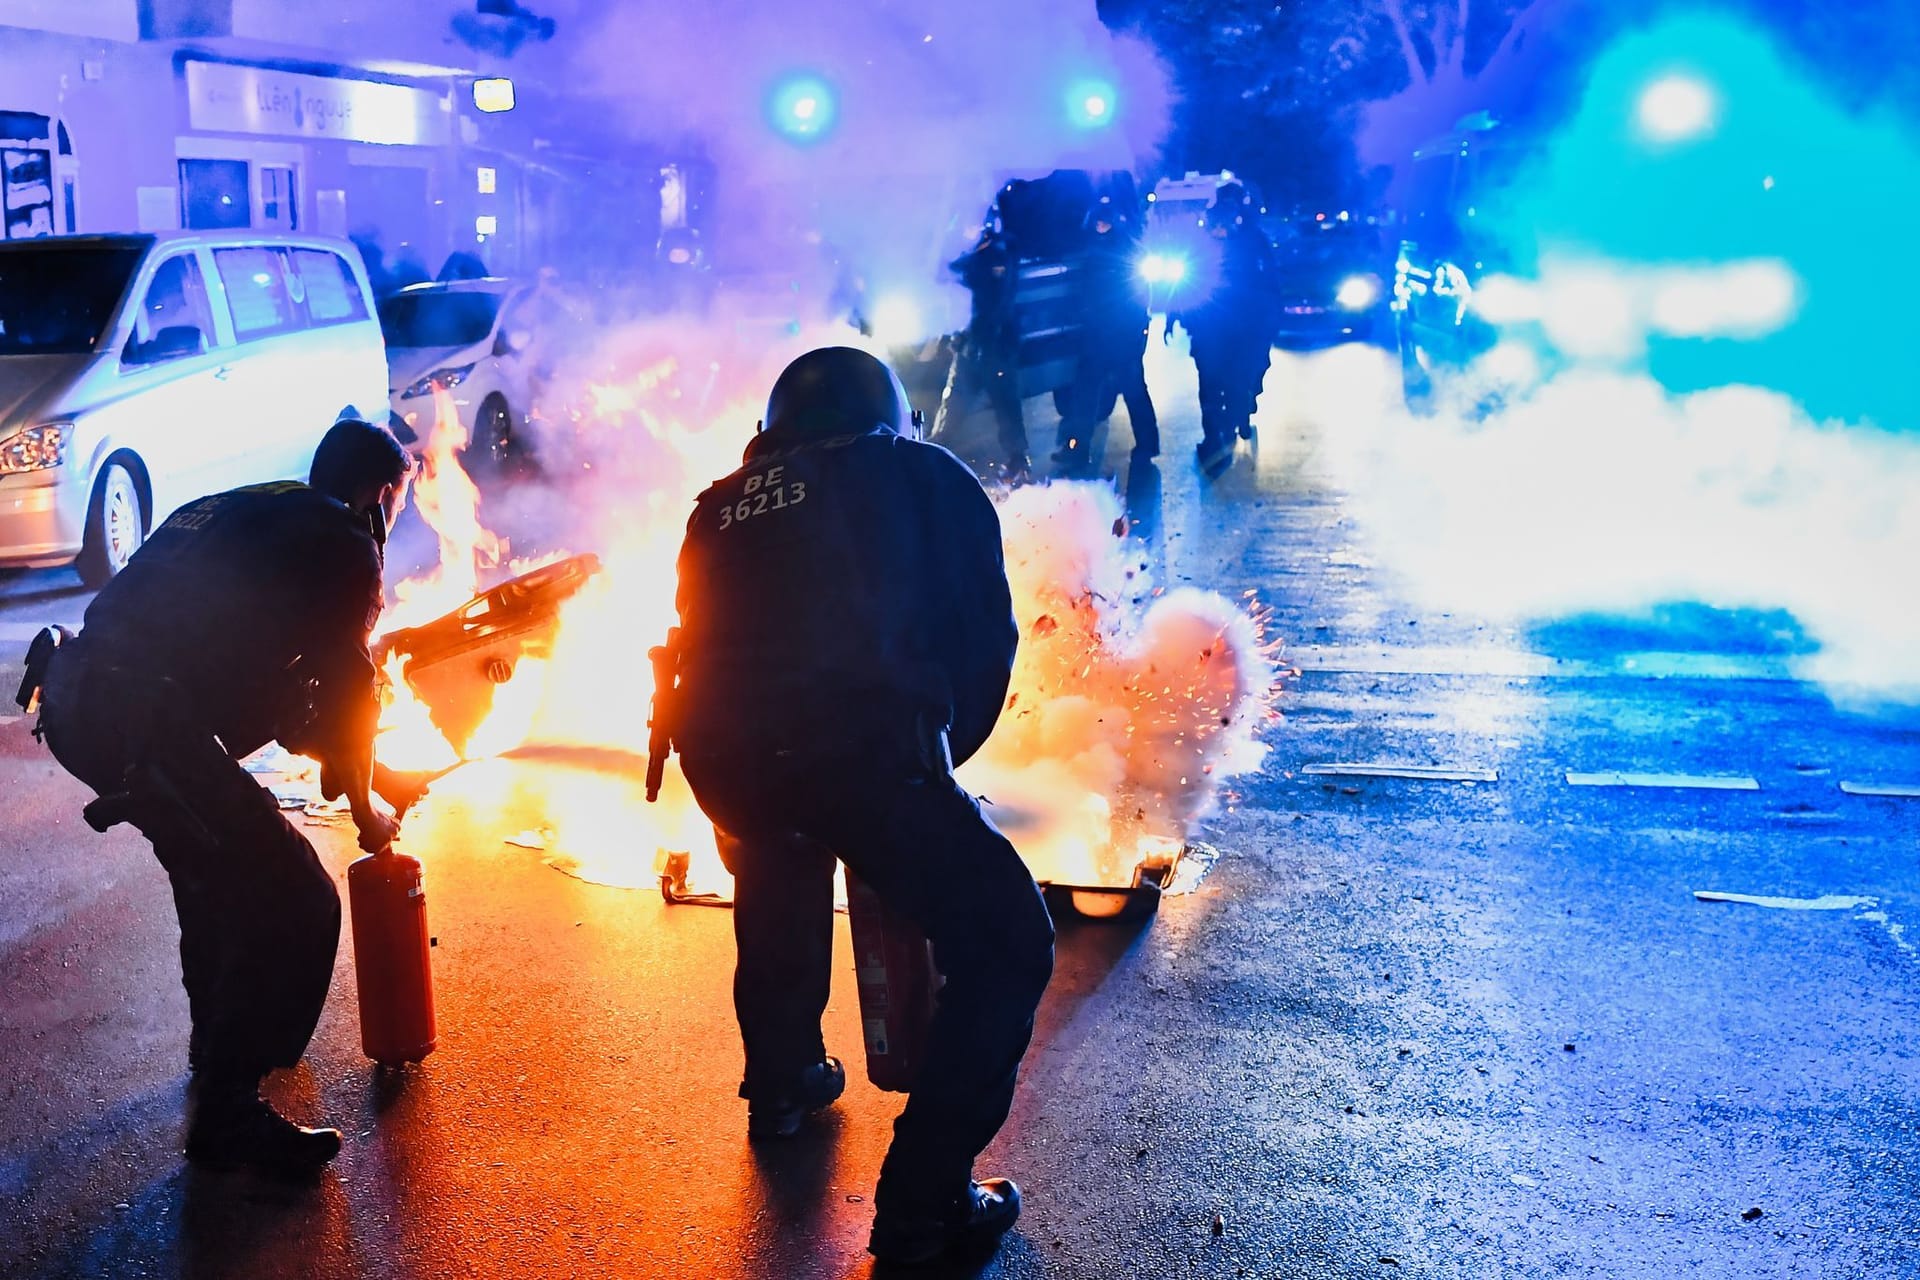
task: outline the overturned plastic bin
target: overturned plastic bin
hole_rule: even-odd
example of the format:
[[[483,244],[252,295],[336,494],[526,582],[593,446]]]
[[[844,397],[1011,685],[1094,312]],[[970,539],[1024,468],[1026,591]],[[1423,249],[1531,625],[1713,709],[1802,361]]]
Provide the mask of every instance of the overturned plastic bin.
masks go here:
[[[511,680],[522,659],[551,657],[561,607],[600,571],[600,559],[588,553],[553,562],[503,582],[432,622],[387,633],[375,642],[373,657],[384,671],[391,655],[401,655],[403,678],[426,709],[434,725],[460,751],[492,709],[495,689]]]

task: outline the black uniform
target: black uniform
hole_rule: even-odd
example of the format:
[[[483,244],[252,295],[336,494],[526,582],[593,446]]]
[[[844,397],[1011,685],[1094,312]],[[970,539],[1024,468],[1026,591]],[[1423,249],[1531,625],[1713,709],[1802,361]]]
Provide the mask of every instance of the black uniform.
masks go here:
[[[1145,380],[1144,363],[1149,313],[1138,284],[1136,260],[1138,240],[1119,222],[1105,232],[1094,231],[1084,259],[1083,319],[1078,373],[1068,414],[1061,423],[1061,461],[1081,465],[1089,463],[1092,431],[1110,415],[1117,399],[1124,399],[1134,434],[1134,455],[1143,460],[1157,455],[1160,447],[1157,417]]]
[[[130,821],[148,837],[170,878],[180,921],[182,969],[192,1016],[191,1064],[210,1077],[247,1082],[299,1060],[318,1021],[331,978],[340,923],[338,892],[310,844],[236,761],[276,738],[305,747],[372,738],[379,710],[367,640],[381,605],[381,551],[364,518],[306,484],[284,483],[235,490],[190,502],[163,524],[86,610],[84,632],[54,653],[44,684],[42,725],[48,746],[63,766],[105,798],[88,815]]]
[[[989,236],[949,266],[971,293],[971,308],[963,359],[969,383],[986,395],[996,419],[1001,447],[1010,468],[1023,471],[1028,463],[1028,446],[1020,384],[1019,333],[1014,303],[1017,280],[1017,261],[1004,237]]]
[[[965,1193],[973,1161],[1005,1120],[1037,1003],[1051,973],[1053,929],[1040,894],[1017,853],[949,774],[940,739],[962,761],[985,742],[1005,698],[1017,639],[995,510],[972,473],[946,450],[881,429],[824,439],[764,433],[749,447],[746,465],[701,495],[680,556],[681,679],[675,736],[689,785],[718,828],[736,881],[735,922],[740,957],[734,992],[747,1056],[743,1097],[778,1093],[824,1054],[819,1022],[828,998],[835,855],[929,936],[945,979],[924,1069],[898,1122],[876,1200],[881,1211],[953,1201]]]
[[[1182,314],[1181,320],[1188,330],[1198,378],[1203,435],[1207,443],[1226,447],[1250,423],[1271,357],[1273,309],[1273,252],[1264,232],[1248,217],[1231,222],[1221,243],[1216,288],[1203,304]]]

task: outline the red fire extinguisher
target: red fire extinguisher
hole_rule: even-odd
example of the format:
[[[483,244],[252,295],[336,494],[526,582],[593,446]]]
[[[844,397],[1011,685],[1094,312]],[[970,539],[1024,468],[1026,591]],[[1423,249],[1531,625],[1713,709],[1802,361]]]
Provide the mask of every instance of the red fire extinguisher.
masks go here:
[[[869,1081],[884,1091],[909,1092],[926,1053],[927,1033],[941,979],[934,965],[930,941],[909,921],[889,909],[873,891],[849,870],[846,875],[849,914]]]
[[[397,853],[389,846],[378,853],[357,859],[347,870],[363,1045],[366,1056],[385,1067],[421,1060],[437,1046],[437,1034],[421,863],[415,858]]]

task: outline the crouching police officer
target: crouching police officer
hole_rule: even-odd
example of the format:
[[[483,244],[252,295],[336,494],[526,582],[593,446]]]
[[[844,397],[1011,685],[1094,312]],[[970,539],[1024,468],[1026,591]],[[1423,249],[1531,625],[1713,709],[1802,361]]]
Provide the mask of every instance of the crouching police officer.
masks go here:
[[[338,1130],[303,1128],[275,1112],[257,1091],[268,1071],[297,1064],[317,1024],[332,974],[341,916],[335,884],[311,845],[237,761],[275,739],[322,761],[323,791],[347,796],[363,850],[378,850],[394,837],[398,822],[369,798],[373,739],[379,707],[367,639],[380,609],[384,534],[404,495],[411,460],[387,430],[345,419],[328,431],[314,456],[309,484],[274,483],[203,497],[176,510],[87,608],[83,632],[55,648],[46,633],[30,655],[27,681],[42,693],[40,732],[60,764],[99,794],[84,815],[99,831],[124,820],[146,835],[171,882],[180,925],[182,974],[191,1009],[188,1158],[219,1166],[250,1165],[288,1176],[316,1170],[341,1149]]]
[[[870,1252],[896,1264],[931,1261],[954,1247],[996,1241],[1020,1212],[1019,1190],[1005,1178],[973,1180],[973,1161],[1006,1119],[1038,1002],[1052,971],[1053,929],[1038,889],[1018,855],[949,772],[985,742],[1005,699],[1017,640],[996,512],[974,475],[945,449],[913,439],[912,415],[897,377],[875,357],[847,347],[803,354],[780,375],[743,466],[700,496],[679,558],[680,680],[672,732],[693,794],[718,829],[736,882],[736,1008],[745,1046],[749,1136],[789,1136],[844,1089],[844,1068],[825,1054],[820,1023],[828,999],[835,856],[930,938],[944,981],[925,1056],[880,1174]]]

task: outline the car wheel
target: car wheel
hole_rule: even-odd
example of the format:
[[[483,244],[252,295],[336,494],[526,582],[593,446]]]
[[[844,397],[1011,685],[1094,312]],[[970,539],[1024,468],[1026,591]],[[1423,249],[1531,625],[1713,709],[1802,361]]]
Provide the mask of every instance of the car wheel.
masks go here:
[[[82,551],[75,565],[83,582],[90,588],[100,588],[121,570],[144,542],[146,531],[146,513],[138,482],[127,465],[119,460],[107,463],[96,483],[89,509]]]
[[[471,449],[482,451],[487,469],[502,475],[515,474],[526,469],[528,463],[523,444],[515,429],[514,415],[503,397],[496,394],[487,397],[479,407]]]

